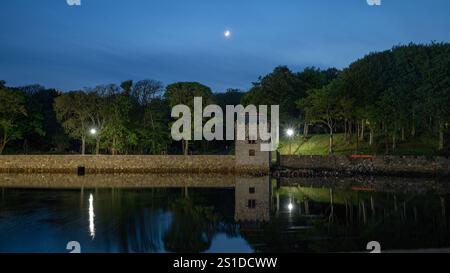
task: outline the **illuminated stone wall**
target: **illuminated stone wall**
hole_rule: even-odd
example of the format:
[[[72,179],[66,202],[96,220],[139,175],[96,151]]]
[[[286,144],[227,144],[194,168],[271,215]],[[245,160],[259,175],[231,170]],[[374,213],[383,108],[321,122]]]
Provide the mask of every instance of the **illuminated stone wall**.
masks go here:
[[[206,173],[210,172],[219,173],[224,173],[245,172],[248,168],[242,169],[235,165],[235,156],[179,156],[175,155],[159,156],[114,156],[102,155],[98,156],[88,155],[83,156],[79,155],[9,155],[5,156],[0,156],[0,172],[29,173],[76,173],[79,166],[86,167],[86,173],[183,173],[187,172],[192,173]]]
[[[351,159],[346,156],[287,156],[283,155],[280,159],[280,163],[282,167],[295,169],[324,170],[342,172],[358,172],[359,167],[363,173],[384,174],[389,174],[418,175],[422,174],[427,175],[449,175],[450,169],[450,159],[444,157],[404,156],[374,156],[373,160],[363,159]]]

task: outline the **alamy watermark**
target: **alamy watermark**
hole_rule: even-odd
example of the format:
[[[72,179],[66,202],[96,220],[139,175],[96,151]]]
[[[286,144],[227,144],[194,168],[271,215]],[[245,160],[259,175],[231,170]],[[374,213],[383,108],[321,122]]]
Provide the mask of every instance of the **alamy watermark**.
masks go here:
[[[371,241],[367,243],[366,249],[372,253],[378,254],[381,253],[381,244],[377,241]]]
[[[186,105],[181,104],[173,107],[171,116],[178,119],[173,124],[171,130],[172,139],[176,141],[185,140],[205,140],[209,141],[218,140],[237,140],[242,141],[246,140],[261,141],[260,147],[261,151],[273,151],[277,150],[279,143],[279,105],[271,105],[270,122],[268,122],[268,105],[262,105],[258,107],[254,105],[249,105],[245,107],[241,105],[226,105],[226,115],[224,121],[224,113],[221,107],[217,105],[209,105],[203,108],[202,97],[194,97],[194,108],[193,123],[192,118],[191,109]],[[210,119],[203,125],[204,118]]]
[[[71,251],[68,253],[81,253],[81,244],[77,241],[69,241],[66,246],[66,249]]]

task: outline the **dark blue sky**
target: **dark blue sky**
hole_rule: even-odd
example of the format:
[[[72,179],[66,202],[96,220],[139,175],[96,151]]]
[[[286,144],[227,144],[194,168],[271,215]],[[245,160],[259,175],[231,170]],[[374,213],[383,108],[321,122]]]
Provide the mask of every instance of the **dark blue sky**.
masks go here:
[[[210,86],[215,91],[222,91],[229,87],[247,89],[258,76],[268,73],[277,65],[287,65],[296,71],[306,66],[331,67],[342,68],[369,52],[387,49],[399,43],[441,41],[449,42],[450,36],[450,0],[382,0],[382,5],[378,7],[367,6],[366,0],[195,0],[82,0],[82,6],[68,6],[65,0],[0,0],[0,78],[5,80],[12,86],[39,83],[51,87],[67,90],[108,83],[117,83],[126,79],[157,79],[166,84],[176,81],[198,81]],[[232,30],[232,37],[226,40],[223,35],[226,29]]]

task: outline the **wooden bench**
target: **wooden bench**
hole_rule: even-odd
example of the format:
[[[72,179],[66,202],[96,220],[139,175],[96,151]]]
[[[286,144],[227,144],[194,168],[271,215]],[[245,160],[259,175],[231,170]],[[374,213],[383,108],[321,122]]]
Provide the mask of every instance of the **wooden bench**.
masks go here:
[[[373,161],[373,156],[371,155],[350,155],[349,158],[349,160],[358,159],[368,159],[372,161]]]

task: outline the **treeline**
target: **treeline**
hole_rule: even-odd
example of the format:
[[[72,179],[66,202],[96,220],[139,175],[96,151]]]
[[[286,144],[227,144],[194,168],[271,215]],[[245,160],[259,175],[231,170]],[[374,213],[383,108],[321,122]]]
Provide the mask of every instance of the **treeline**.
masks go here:
[[[120,85],[112,84],[68,92],[62,92],[37,85],[16,88],[6,86],[6,82],[0,81],[0,154],[7,148],[7,153],[67,153],[74,152],[104,154],[221,153],[231,153],[233,143],[225,141],[212,142],[202,141],[177,143],[172,141],[170,134],[171,122],[170,111],[173,106],[181,103],[192,107],[194,96],[202,96],[204,104],[216,103],[223,107],[231,104],[280,105],[280,115],[281,129],[294,127],[307,137],[312,133],[326,132],[330,135],[329,152],[333,153],[333,136],[337,133],[343,133],[348,142],[366,142],[374,146],[382,144],[387,154],[396,150],[397,143],[424,136],[437,141],[436,150],[445,150],[448,137],[450,117],[449,111],[450,99],[450,44],[434,44],[427,45],[416,45],[398,46],[383,52],[369,54],[342,71],[332,68],[324,70],[309,67],[299,72],[294,72],[284,66],[277,67],[269,74],[258,79],[246,93],[232,88],[224,93],[215,93],[207,86],[194,82],[180,82],[164,86],[156,80],[124,81]]]
[[[329,154],[333,153],[333,135],[342,132],[348,142],[356,142],[357,151],[359,142],[367,142],[371,147],[382,143],[385,153],[395,152],[399,141],[407,141],[420,136],[436,140],[436,150],[443,151],[447,142],[450,122],[450,44],[432,44],[428,45],[415,45],[397,46],[390,50],[370,54],[355,62],[342,71],[331,69],[321,71],[310,67],[299,73],[293,73],[286,67],[278,67],[270,74],[261,78],[243,98],[243,102],[257,104],[279,104],[282,112],[281,119],[284,128],[295,127],[307,137],[311,130],[318,132],[326,131],[329,135]]]
[[[15,88],[7,87],[2,80],[0,87],[0,155],[8,145],[10,153],[65,153],[72,152],[100,154],[144,154],[189,153],[230,152],[232,143],[226,142],[208,143],[204,141],[188,143],[184,142],[180,145],[172,140],[170,133],[171,121],[170,112],[173,105],[184,104],[192,106],[194,97],[201,96],[205,103],[238,104],[243,93],[233,88],[222,94],[214,94],[209,87],[195,82],[182,82],[169,85],[164,88],[161,82],[153,80],[143,80],[138,82],[124,81],[119,85],[113,84],[103,85],[76,91],[62,92],[37,85]]]
[[[324,125],[330,136],[329,153],[333,153],[333,133],[338,132],[343,132],[346,138],[351,139],[354,134],[357,141],[368,141],[371,146],[383,142],[386,154],[395,151],[399,142],[422,135],[437,140],[437,150],[444,150],[446,135],[449,131],[450,113],[450,44],[417,45],[411,44],[407,46],[399,46],[387,51],[371,54],[352,64],[329,84],[321,88],[309,90],[306,97],[297,100],[297,105],[304,113],[303,117],[307,123],[315,125]]]

